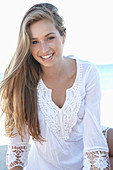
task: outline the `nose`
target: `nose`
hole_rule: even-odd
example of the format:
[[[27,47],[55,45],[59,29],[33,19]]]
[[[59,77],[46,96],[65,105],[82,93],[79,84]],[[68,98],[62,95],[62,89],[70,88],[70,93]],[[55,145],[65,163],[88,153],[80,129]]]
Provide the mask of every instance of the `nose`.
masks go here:
[[[49,47],[47,43],[45,42],[41,42],[40,45],[39,49],[40,53],[46,53],[49,49]]]

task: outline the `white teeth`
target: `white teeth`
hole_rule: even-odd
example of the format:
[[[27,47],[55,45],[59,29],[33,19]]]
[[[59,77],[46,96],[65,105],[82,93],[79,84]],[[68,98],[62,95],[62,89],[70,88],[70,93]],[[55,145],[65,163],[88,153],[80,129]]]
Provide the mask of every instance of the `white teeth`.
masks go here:
[[[52,56],[52,54],[51,54],[47,56],[42,56],[42,58],[46,59]]]

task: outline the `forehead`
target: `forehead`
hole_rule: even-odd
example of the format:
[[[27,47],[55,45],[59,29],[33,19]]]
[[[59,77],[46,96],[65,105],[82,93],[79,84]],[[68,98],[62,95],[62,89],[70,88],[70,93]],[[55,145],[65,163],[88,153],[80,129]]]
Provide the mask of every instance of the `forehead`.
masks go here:
[[[31,24],[30,27],[30,36],[33,38],[40,36],[44,36],[49,33],[51,32],[56,33],[58,32],[53,22],[46,19],[38,21],[37,21]]]

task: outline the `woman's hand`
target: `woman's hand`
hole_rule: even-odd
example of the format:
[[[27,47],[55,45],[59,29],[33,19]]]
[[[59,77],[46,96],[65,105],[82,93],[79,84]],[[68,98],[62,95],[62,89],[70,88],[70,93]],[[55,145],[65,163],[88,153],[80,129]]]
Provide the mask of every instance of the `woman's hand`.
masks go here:
[[[19,166],[17,166],[11,169],[9,170],[23,170],[23,168]]]
[[[111,170],[113,170],[113,128],[111,128],[108,130],[107,137],[107,141],[109,149],[109,156],[110,160]]]

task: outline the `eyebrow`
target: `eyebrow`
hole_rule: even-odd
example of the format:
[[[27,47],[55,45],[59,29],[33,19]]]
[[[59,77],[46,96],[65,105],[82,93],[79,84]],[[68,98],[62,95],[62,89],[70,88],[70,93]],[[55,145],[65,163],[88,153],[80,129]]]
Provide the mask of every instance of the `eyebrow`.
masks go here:
[[[47,37],[52,34],[56,34],[53,32],[51,32],[45,35],[45,37]],[[31,40],[34,40],[38,38],[36,38],[31,38]]]

